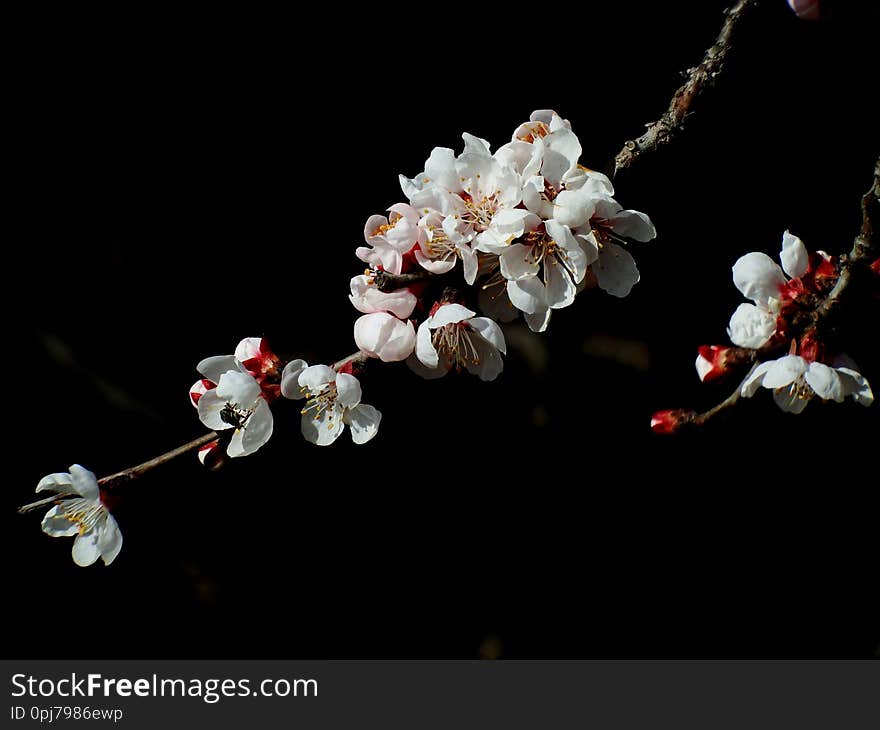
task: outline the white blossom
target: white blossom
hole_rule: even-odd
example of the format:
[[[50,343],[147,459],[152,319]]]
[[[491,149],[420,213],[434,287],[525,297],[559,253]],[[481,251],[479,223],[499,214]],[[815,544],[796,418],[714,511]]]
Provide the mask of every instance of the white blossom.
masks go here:
[[[354,338],[358,348],[369,356],[387,362],[393,362],[405,360],[414,349],[416,337],[415,329],[412,322],[401,320],[391,314],[384,312],[378,312],[364,315],[356,320],[354,328]]]
[[[282,395],[292,399],[307,399],[302,411],[301,428],[303,436],[312,443],[322,446],[332,444],[348,426],[355,444],[364,444],[376,435],[382,414],[372,406],[361,403],[361,387],[357,377],[345,372],[339,372],[326,365],[309,366],[304,360],[298,359],[288,364],[282,375]]]
[[[218,377],[216,388],[209,390],[200,397],[197,406],[200,420],[208,427],[217,431],[234,429],[226,453],[231,457],[238,457],[252,454],[268,441],[273,432],[273,417],[269,404],[263,394],[259,384],[253,376],[239,370],[229,370]]]
[[[809,254],[802,241],[788,231],[783,234],[782,249],[780,253],[781,267],[763,252],[751,252],[739,258],[732,268],[734,284],[746,298],[752,300],[751,304],[744,303],[738,306],[729,322],[728,334],[734,345],[749,348],[759,348],[768,342],[776,331],[776,323],[781,304],[785,296],[784,289],[788,283],[787,275],[795,279],[804,275],[809,268]]]
[[[464,368],[484,381],[494,380],[503,368],[502,353],[506,353],[506,344],[500,328],[493,320],[485,317],[476,317],[476,313],[457,303],[445,303],[436,307],[430,316],[419,326],[415,353],[407,362],[414,371],[426,378],[436,378],[444,375],[453,368],[459,369]]]
[[[847,396],[866,407],[873,402],[873,393],[867,380],[855,369],[842,364],[832,366],[819,362],[810,362],[798,355],[787,355],[776,360],[766,361],[757,365],[743,383],[740,395],[750,398],[761,387],[773,390],[775,403],[785,412],[800,413],[814,396],[841,403]]]
[[[77,565],[86,566],[93,564],[100,557],[107,566],[118,556],[122,546],[122,535],[116,522],[102,500],[101,491],[94,473],[75,463],[68,473],[55,473],[42,478],[36,488],[36,492],[50,491],[56,493],[56,498],[44,501],[54,501],[54,506],[47,512],[42,522],[43,532],[54,537],[75,537],[72,549],[73,560]],[[42,504],[39,502],[22,509],[25,510]]]

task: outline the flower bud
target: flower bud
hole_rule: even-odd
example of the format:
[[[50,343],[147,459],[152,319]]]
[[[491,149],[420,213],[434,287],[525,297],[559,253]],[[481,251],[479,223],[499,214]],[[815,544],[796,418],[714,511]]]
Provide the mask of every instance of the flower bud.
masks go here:
[[[676,432],[682,426],[691,423],[696,416],[696,412],[691,410],[677,409],[675,410],[664,410],[656,412],[652,415],[651,424],[651,428],[654,433],[663,434],[670,434]]]
[[[752,361],[753,357],[753,351],[747,348],[719,346],[715,345],[703,345],[698,348],[698,356],[695,362],[695,366],[699,377],[702,382],[709,382],[727,375],[731,372]]]
[[[197,455],[200,462],[208,469],[214,471],[219,469],[225,464],[227,457],[224,449],[220,448],[220,442],[219,439],[211,442],[199,448]]]
[[[820,0],[788,0],[789,5],[798,17],[807,20],[818,20],[822,17],[821,10],[821,4]]]
[[[216,384],[210,380],[203,378],[193,384],[189,390],[190,401],[194,407],[198,408],[198,402],[202,395],[216,387]]]

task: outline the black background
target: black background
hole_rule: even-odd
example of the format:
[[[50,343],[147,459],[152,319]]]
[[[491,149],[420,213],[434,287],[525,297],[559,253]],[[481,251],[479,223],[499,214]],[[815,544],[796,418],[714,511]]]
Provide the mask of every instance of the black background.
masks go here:
[[[424,383],[401,365],[370,367],[363,396],[385,414],[378,438],[361,448],[344,438],[327,450],[301,440],[295,406],[276,412],[276,434],[264,449],[214,475],[186,457],[130,486],[117,514],[126,542],[114,565],[79,569],[69,559],[70,542],[41,535],[38,515],[15,516],[40,477],[78,461],[101,476],[142,461],[204,432],[185,396],[201,357],[230,352],[241,337],[267,335],[280,355],[327,363],[354,351],[347,280],[364,266],[353,257],[366,217],[401,199],[396,173],[417,174],[433,145],[459,147],[463,130],[502,144],[534,108],[554,108],[571,121],[584,146],[583,163],[599,169],[664,109],[685,68],[698,62],[720,27],[722,2],[548,4],[527,9],[451,6],[349,10],[330,5],[284,16],[250,10],[225,15],[59,16],[21,25],[7,111],[16,123],[13,207],[26,224],[7,246],[6,321],[25,327],[7,351],[7,447],[4,504],[6,654],[19,657],[407,657],[872,656],[880,644],[876,475],[877,407],[812,405],[798,418],[778,411],[765,392],[702,432],[672,439],[652,436],[647,423],[656,408],[713,405],[727,389],[700,384],[692,367],[697,344],[725,342],[726,321],[741,298],[730,279],[730,265],[748,250],[776,253],[786,226],[813,248],[846,252],[860,223],[859,203],[878,153],[876,91],[877,13],[860,4],[842,4],[833,23],[803,23],[780,1],[767,3],[743,28],[741,45],[718,89],[705,97],[682,138],[615,180],[619,202],[650,213],[660,236],[636,254],[643,279],[625,301],[592,290],[555,316],[545,337],[514,330],[504,374],[489,385],[462,376]],[[876,388],[880,381],[875,308],[847,348]]]

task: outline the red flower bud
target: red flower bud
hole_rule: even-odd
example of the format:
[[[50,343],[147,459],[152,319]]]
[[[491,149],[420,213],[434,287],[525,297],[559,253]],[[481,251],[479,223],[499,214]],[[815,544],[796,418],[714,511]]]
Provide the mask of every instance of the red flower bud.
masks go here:
[[[676,410],[665,410],[656,412],[652,415],[651,424],[652,431],[659,434],[670,434],[675,432],[682,426],[692,422],[697,413],[690,410],[678,409]]]

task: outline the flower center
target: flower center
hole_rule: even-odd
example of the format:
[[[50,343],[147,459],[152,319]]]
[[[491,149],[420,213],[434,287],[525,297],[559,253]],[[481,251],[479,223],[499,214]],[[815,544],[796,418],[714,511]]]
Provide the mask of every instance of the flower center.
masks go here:
[[[454,256],[458,256],[458,251],[456,245],[450,241],[441,227],[433,226],[427,228],[430,238],[427,243],[428,254],[431,258],[445,261]]]
[[[468,324],[464,322],[448,324],[434,331],[432,338],[432,343],[438,354],[444,355],[449,361],[451,366],[459,370],[468,365],[479,365],[479,356],[471,338],[472,332]]]
[[[466,193],[461,195],[466,211],[462,214],[461,218],[479,232],[483,232],[489,228],[493,218],[499,207],[496,194],[489,195],[476,200]]]
[[[567,252],[543,230],[528,231],[522,238],[522,243],[530,248],[526,256],[526,261],[536,265],[544,263],[545,281],[547,277],[547,265],[561,265],[568,275],[575,281],[574,271]]]
[[[93,528],[106,512],[104,506],[99,502],[91,502],[81,498],[63,502],[57,502],[62,508],[62,513],[67,520],[77,525],[79,535],[84,535]]]
[[[321,391],[312,391],[307,387],[302,387],[301,391],[307,398],[305,406],[301,411],[301,415],[311,414],[311,418],[316,421],[321,419],[324,413],[328,412],[328,428],[332,429],[334,426],[334,415],[338,408],[337,400],[338,394],[337,387],[334,381],[326,385]]]
[[[518,140],[530,143],[533,143],[536,137],[543,138],[549,134],[549,126],[543,122],[539,121],[529,125],[525,125],[525,132],[517,136]]]
[[[815,394],[812,388],[804,381],[801,376],[787,387],[788,394],[791,399],[805,400],[809,401]],[[782,388],[778,390],[783,390]]]

